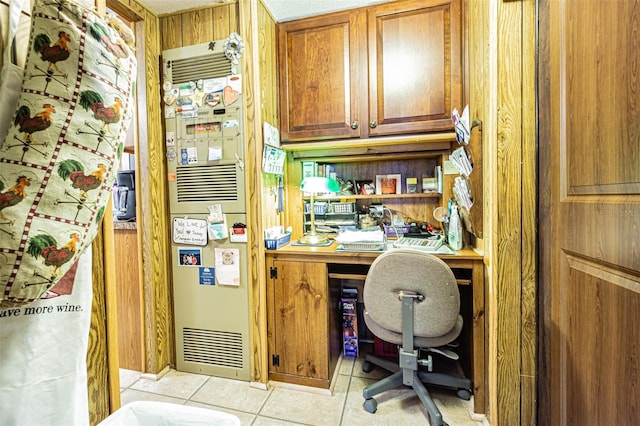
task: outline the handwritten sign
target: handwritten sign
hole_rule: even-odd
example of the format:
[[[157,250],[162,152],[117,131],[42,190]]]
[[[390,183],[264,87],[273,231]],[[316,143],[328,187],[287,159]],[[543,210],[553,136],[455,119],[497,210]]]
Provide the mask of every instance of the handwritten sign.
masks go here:
[[[179,244],[188,244],[204,246],[207,244],[207,221],[204,219],[174,218],[173,223],[173,242]]]

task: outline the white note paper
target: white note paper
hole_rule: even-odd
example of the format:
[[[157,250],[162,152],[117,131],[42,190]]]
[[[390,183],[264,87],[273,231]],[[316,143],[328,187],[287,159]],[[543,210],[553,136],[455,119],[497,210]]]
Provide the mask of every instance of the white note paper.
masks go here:
[[[239,249],[223,248],[215,248],[215,261],[216,281],[221,285],[225,285],[240,286],[240,254]]]

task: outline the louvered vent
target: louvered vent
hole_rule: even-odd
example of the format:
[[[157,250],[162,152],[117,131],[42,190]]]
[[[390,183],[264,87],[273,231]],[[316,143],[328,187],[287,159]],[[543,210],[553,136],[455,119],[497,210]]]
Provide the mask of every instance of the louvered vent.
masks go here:
[[[183,328],[183,356],[185,362],[194,362],[230,368],[242,369],[243,365],[242,340],[242,335],[238,333],[197,329],[189,328]]]
[[[225,77],[232,74],[231,69],[231,61],[225,56],[224,52],[216,52],[209,55],[171,60],[168,65],[171,69],[171,81],[173,85],[182,84],[191,81],[221,77]]]
[[[176,173],[177,193],[177,199],[179,203],[188,202],[234,202],[238,200],[238,185],[236,171],[236,165],[232,164],[210,165],[178,168]]]

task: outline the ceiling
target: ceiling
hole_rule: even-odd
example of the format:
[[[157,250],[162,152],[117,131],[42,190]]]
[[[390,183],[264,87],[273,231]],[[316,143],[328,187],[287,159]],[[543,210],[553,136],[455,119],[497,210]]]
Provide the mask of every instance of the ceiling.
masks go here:
[[[390,0],[262,0],[277,22],[281,22],[335,11],[349,9],[388,1]],[[231,1],[229,0],[138,0],[150,10],[159,15],[163,15],[175,13],[184,10],[209,6],[214,3],[223,3]]]

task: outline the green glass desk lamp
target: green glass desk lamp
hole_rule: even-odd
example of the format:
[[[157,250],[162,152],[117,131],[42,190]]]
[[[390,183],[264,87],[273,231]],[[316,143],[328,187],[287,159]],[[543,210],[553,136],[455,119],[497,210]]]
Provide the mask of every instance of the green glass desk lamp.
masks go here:
[[[310,194],[310,223],[311,227],[310,232],[299,239],[298,243],[309,245],[319,245],[328,243],[328,239],[325,235],[321,235],[316,232],[315,221],[315,209],[314,198],[316,194],[334,193],[339,192],[339,185],[337,181],[331,178],[325,177],[307,177],[300,183],[300,189],[305,193]]]

